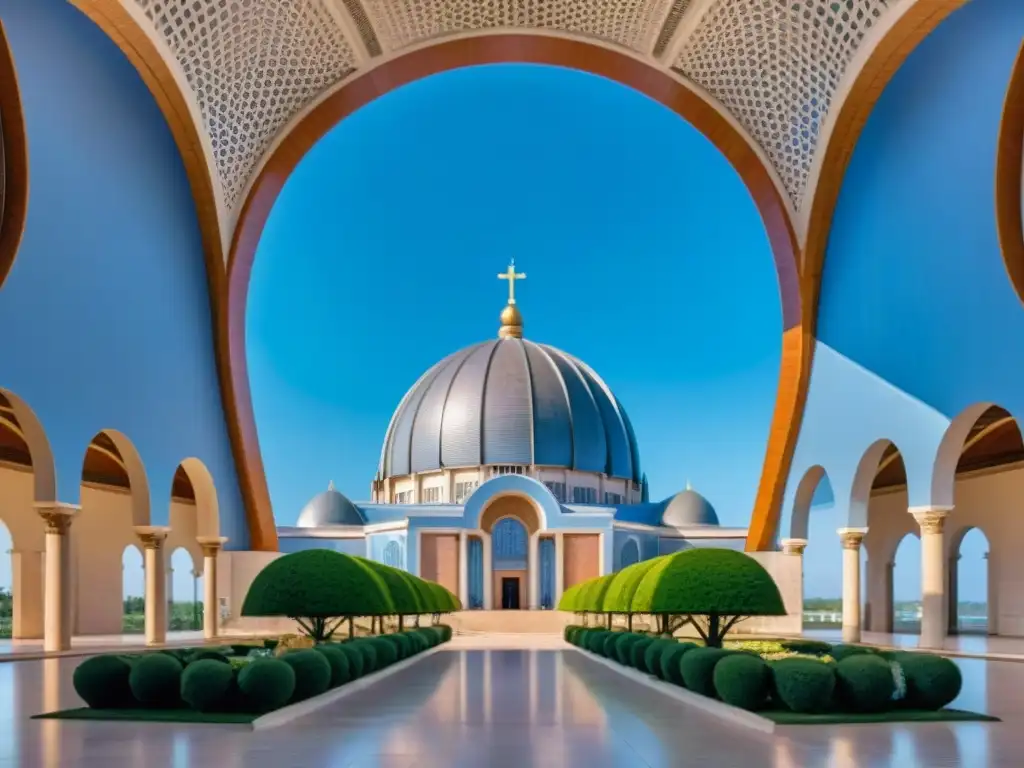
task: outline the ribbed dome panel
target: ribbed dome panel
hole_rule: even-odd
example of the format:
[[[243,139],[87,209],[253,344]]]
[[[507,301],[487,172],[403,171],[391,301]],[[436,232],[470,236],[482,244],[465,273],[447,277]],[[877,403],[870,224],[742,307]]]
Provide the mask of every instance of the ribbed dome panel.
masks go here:
[[[420,379],[404,397],[390,425],[382,454],[380,477],[394,477],[452,467],[471,467],[497,464],[538,465],[598,473],[638,482],[641,474],[636,443],[629,420],[618,401],[596,373],[576,359],[556,349],[513,337],[474,345],[445,358]]]
[[[572,421],[566,391],[555,365],[549,356],[535,344],[524,343],[530,370],[532,385],[533,411],[534,463],[542,466],[573,467],[573,438]]]
[[[522,343],[514,339],[511,343],[498,343],[492,357],[484,395],[483,464],[531,464],[533,460],[533,439],[532,398],[528,366]]]
[[[491,341],[476,346],[465,361],[453,381],[445,407],[440,435],[441,461],[443,466],[477,466],[481,464],[481,443],[484,387],[492,353],[499,342]]]

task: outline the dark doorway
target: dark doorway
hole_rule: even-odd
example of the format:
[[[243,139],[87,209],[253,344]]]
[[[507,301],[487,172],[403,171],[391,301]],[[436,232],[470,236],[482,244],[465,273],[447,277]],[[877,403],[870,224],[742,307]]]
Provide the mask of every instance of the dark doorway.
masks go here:
[[[520,607],[520,598],[519,577],[502,577],[501,582],[502,610],[518,610]]]

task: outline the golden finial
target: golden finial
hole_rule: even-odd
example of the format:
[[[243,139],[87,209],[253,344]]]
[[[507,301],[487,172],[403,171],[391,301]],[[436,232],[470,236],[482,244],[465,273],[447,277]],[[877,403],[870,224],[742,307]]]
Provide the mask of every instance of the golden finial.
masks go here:
[[[523,319],[516,305],[515,294],[515,280],[522,280],[527,278],[526,273],[516,273],[514,258],[505,272],[497,275],[499,279],[507,280],[509,285],[509,295],[507,305],[502,312],[500,318],[499,338],[522,338],[523,332]]]

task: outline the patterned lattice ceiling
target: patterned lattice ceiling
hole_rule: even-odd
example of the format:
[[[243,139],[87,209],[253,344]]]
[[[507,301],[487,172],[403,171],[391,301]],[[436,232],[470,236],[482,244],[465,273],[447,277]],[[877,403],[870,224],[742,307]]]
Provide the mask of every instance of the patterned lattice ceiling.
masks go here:
[[[157,36],[163,39],[189,83],[209,137],[226,210],[234,210],[260,160],[283,127],[328,88],[375,58],[427,41],[476,30],[536,29],[570,34],[628,49],[692,80],[717,100],[766,152],[796,209],[804,202],[810,166],[841,79],[866,35],[888,9],[900,0],[120,0],[141,9]]]

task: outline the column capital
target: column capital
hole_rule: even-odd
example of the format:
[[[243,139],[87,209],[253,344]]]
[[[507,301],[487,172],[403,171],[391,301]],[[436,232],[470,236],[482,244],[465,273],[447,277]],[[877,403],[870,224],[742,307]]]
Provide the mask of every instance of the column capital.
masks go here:
[[[169,527],[155,526],[135,526],[134,531],[145,549],[161,549],[171,529]]]
[[[867,528],[840,528],[837,532],[840,538],[843,549],[852,550],[858,550],[860,547],[867,532]]]
[[[223,547],[224,544],[228,541],[228,537],[216,537],[200,536],[196,538],[202,550],[204,557],[215,557]]]
[[[952,509],[951,507],[914,507],[907,510],[914,518],[920,527],[922,534],[941,534],[944,529],[945,520]]]
[[[76,505],[53,501],[55,502],[34,502],[33,507],[46,523],[48,533],[55,533],[59,535],[66,535],[73,519],[81,510],[80,505]]]
[[[790,538],[780,540],[781,551],[785,554],[799,556],[803,554],[808,543],[807,539],[797,538]]]

